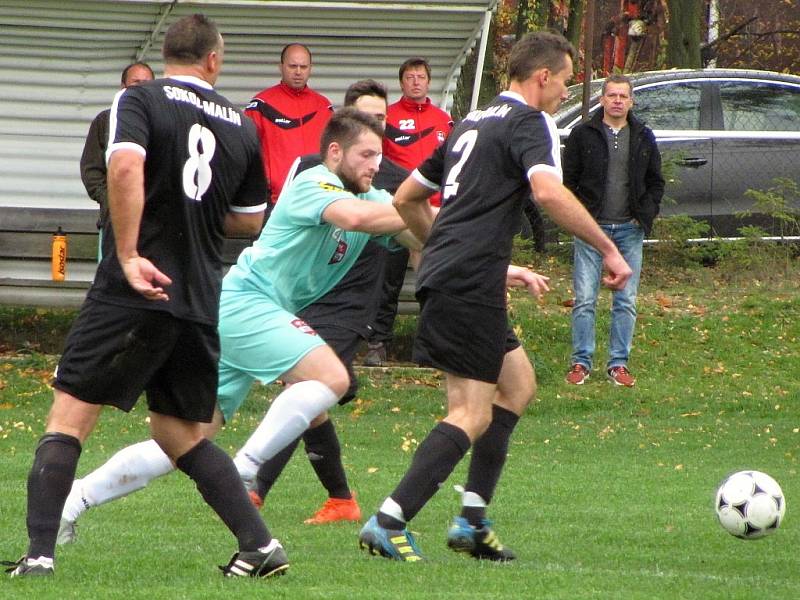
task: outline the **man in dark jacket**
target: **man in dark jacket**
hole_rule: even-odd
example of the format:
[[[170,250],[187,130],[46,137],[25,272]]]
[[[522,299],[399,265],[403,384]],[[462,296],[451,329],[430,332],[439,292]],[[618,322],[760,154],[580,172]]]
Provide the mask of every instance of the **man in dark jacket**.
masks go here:
[[[623,290],[613,291],[607,376],[616,385],[631,387],[636,382],[627,367],[636,318],[636,298],[641,268],[643,239],[650,231],[658,213],[664,189],[664,180],[661,174],[661,159],[653,132],[630,112],[633,105],[633,90],[629,79],[621,75],[613,75],[604,81],[600,103],[602,108],[590,120],[574,127],[566,143],[563,168],[565,185],[571,189],[614,242],[634,273]],[[590,375],[595,344],[595,313],[602,266],[601,257],[594,248],[575,238],[573,281],[575,300],[572,316],[572,334],[573,350],[570,369],[566,377],[568,383],[581,385]]]
[[[108,108],[97,114],[90,126],[80,161],[81,178],[88,195],[100,205],[100,215],[97,225],[100,230],[108,219],[108,208],[106,154],[108,139],[109,117],[112,109]],[[129,65],[122,71],[120,88],[124,88],[154,79],[154,74],[150,66],[142,62],[137,62]]]

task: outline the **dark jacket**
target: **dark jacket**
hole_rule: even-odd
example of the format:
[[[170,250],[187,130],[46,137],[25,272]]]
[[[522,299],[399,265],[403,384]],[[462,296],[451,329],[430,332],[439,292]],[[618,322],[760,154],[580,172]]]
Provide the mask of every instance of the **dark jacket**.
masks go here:
[[[100,212],[97,227],[101,229],[107,220],[109,214],[107,192],[107,172],[105,154],[107,145],[110,114],[111,109],[105,109],[98,114],[92,122],[89,129],[80,161],[81,178],[88,195],[100,205]]]
[[[599,109],[591,119],[574,127],[566,141],[563,164],[564,183],[579,199],[595,219],[600,215],[605,199],[605,190],[608,167],[608,148],[602,119],[603,111]],[[629,187],[629,197],[631,214],[641,225],[646,235],[650,233],[653,222],[659,211],[665,183],[661,173],[661,157],[652,131],[629,111],[627,124],[630,128]]]

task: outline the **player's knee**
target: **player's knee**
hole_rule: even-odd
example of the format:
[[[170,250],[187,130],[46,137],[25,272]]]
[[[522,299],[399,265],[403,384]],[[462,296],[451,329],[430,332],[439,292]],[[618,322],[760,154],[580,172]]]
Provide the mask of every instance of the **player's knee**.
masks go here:
[[[473,425],[474,431],[474,439],[476,439],[482,435],[488,428],[491,423],[492,418],[491,411],[482,411],[478,416],[477,414]]]
[[[339,400],[338,404],[343,405],[351,401],[356,397],[359,387],[357,379],[352,376],[348,378],[350,382],[348,388],[343,396]]]
[[[351,384],[350,378],[344,365],[339,364],[336,368],[330,368],[323,378],[319,380],[332,390],[338,399],[343,397],[347,392]]]
[[[461,428],[473,442],[482,435],[485,430],[489,427],[492,417],[491,404],[484,407],[465,407],[451,408],[445,420],[451,424]]]

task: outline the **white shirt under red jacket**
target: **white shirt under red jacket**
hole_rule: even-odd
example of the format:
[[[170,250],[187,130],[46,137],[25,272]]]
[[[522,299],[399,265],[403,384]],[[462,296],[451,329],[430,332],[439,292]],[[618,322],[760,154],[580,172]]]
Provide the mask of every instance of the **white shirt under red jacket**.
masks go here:
[[[263,162],[271,193],[270,203],[274,204],[283,187],[283,183],[290,168],[296,158],[303,155],[319,152],[321,134],[332,115],[333,108],[330,100],[307,86],[300,90],[296,90],[282,82],[258,93],[250,102],[245,110],[245,114],[252,119],[255,124],[261,144]]]
[[[422,164],[447,137],[453,126],[453,122],[449,114],[431,103],[430,97],[423,103],[418,103],[403,96],[401,99],[388,107],[383,145],[383,151],[385,156],[404,168],[412,170]],[[438,206],[439,202],[438,192],[431,200],[431,204]]]

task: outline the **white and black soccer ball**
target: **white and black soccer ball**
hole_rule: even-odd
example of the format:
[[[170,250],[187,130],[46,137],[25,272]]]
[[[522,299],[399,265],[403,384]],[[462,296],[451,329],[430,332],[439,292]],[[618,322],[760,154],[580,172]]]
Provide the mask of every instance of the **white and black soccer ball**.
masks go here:
[[[786,503],[780,486],[772,477],[760,471],[740,471],[731,475],[724,480],[717,491],[715,509],[721,526],[732,535],[745,539],[753,539],[765,536],[775,531],[780,525],[785,513]]]

